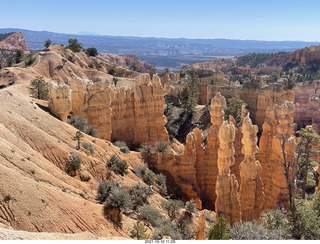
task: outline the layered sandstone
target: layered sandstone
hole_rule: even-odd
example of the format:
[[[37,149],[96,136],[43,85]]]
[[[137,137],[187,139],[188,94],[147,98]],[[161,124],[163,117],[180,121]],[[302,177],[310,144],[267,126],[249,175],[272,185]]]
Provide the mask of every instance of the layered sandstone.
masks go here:
[[[110,141],[113,140],[125,141],[129,144],[139,143],[150,143],[154,145],[156,141],[168,141],[168,135],[165,127],[166,121],[163,113],[164,95],[164,91],[160,83],[160,78],[154,75],[151,81],[148,73],[137,77],[136,82],[133,89],[120,88],[116,89],[107,83],[103,82],[93,82],[89,80],[79,79],[73,79],[69,82],[69,86],[53,84],[50,89],[51,98],[49,104],[50,111],[62,120],[66,121],[67,115],[70,114],[80,116],[88,120],[89,124],[95,125],[98,129],[99,137]]]
[[[257,146],[258,139],[256,135],[258,131],[258,127],[256,125],[252,125],[251,119],[250,119],[248,114],[245,118],[242,125],[242,131],[243,135],[242,140],[242,152],[244,155],[244,159],[241,163],[239,167],[241,180],[239,194],[239,199],[241,206],[241,217],[243,221],[251,221],[259,218],[262,210],[264,197],[263,189],[263,185],[261,177],[262,169],[259,161],[255,161],[255,157],[259,150]]]
[[[297,125],[297,129],[303,128],[308,125],[312,124],[315,128],[317,132],[319,132],[320,118],[320,81],[314,81],[311,83],[307,82],[297,85],[295,91],[296,91],[295,96],[295,109],[293,117],[294,117],[294,121]]]
[[[13,50],[11,51],[19,50],[24,51],[22,52],[27,53],[29,52],[25,38],[22,32],[15,32],[10,35],[5,39],[1,41],[0,42],[0,49]]]
[[[290,101],[294,101],[294,91],[293,87],[290,82],[286,79],[281,80],[276,83],[267,84],[266,77],[254,76],[251,81],[241,86],[215,86],[209,85],[207,92],[207,102],[209,102],[211,97],[212,97],[219,92],[228,99],[232,97],[237,97],[241,99],[247,103],[247,108],[251,115],[252,120],[254,124],[258,125],[260,131],[265,118],[267,106],[271,108],[276,104],[282,104],[286,100]]]
[[[267,109],[266,118],[263,127],[263,132],[260,141],[260,152],[258,158],[261,163],[262,169],[262,180],[264,184],[265,200],[264,209],[270,209],[278,205],[281,205],[288,208],[288,195],[287,182],[284,173],[284,169],[282,164],[283,160],[283,155],[281,147],[281,138],[285,137],[289,138],[294,136],[293,123],[294,103],[286,101],[280,106],[276,105],[271,109]],[[287,143],[285,149],[288,158],[291,158],[294,152],[294,145],[291,143]]]
[[[320,45],[312,45],[314,46],[307,47],[300,49],[299,49],[294,52],[290,54],[289,61],[287,62],[291,63],[306,67],[308,66],[312,66],[314,62],[318,62],[318,61],[320,58]]]
[[[218,152],[218,173],[216,187],[216,192],[217,198],[215,202],[215,210],[218,215],[222,214],[226,218],[228,222],[232,224],[238,221],[240,221],[241,217],[240,204],[238,198],[238,188],[239,186],[237,181],[235,175],[230,173],[230,168],[234,163],[234,148],[233,144],[235,136],[235,128],[232,122],[224,121],[219,129],[219,140],[220,144]]]

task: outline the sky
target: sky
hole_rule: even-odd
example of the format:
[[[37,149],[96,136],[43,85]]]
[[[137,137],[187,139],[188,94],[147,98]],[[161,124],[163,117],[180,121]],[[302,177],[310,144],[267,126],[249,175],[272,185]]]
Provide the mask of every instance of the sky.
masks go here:
[[[222,38],[248,40],[274,40],[281,41],[285,40],[300,41],[320,41],[320,0],[254,0],[191,0],[113,0],[76,0],[37,0],[0,0],[1,11],[0,18],[0,28],[19,28],[33,30],[44,30],[62,33],[74,34],[84,31],[92,32],[103,35],[123,36],[158,37],[178,38],[209,39]]]

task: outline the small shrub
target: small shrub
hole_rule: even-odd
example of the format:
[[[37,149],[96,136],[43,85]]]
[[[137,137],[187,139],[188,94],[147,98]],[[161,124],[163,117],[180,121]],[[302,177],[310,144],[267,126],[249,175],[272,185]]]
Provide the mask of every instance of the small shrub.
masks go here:
[[[143,178],[145,174],[148,169],[148,167],[145,163],[144,165],[140,165],[134,168],[134,170],[133,170],[136,175],[140,178],[143,179]]]
[[[117,187],[113,187],[110,191],[108,196],[105,202],[105,206],[110,208],[115,208],[121,210],[130,209],[132,205],[130,197],[127,191],[126,191],[121,188]]]
[[[148,169],[145,173],[144,177],[143,175],[143,180],[146,184],[151,185],[153,185],[155,182],[156,176],[154,172]]]
[[[151,156],[151,155],[153,151],[153,146],[150,144],[143,144],[139,150],[139,152],[141,152],[144,157],[148,157]]]
[[[196,205],[194,200],[193,199],[191,200],[187,202],[186,201],[185,207],[187,211],[187,212],[191,213],[195,213],[196,209]]]
[[[81,172],[80,175],[80,179],[81,181],[85,181],[86,182],[90,180],[91,178],[90,174],[89,174],[86,172]]]
[[[110,193],[111,189],[114,189],[112,188],[117,187],[115,183],[112,181],[103,181],[99,183],[98,190],[98,194],[97,199],[100,203],[104,203],[108,197]]]
[[[168,142],[164,142],[158,141],[156,143],[156,147],[157,151],[163,153],[161,152],[166,153],[170,153],[171,149],[170,144]]]
[[[167,213],[171,220],[175,219],[177,214],[180,208],[181,209],[184,205],[184,203],[180,200],[174,200],[170,199],[162,202],[162,206],[167,212]]]
[[[88,65],[88,67],[93,69],[95,67],[93,62],[90,62]]]
[[[9,194],[8,194],[4,197],[4,201],[7,203],[14,198]]]
[[[277,240],[282,239],[280,235],[273,230],[268,229],[263,226],[263,225],[259,223],[254,221],[255,222],[238,222],[233,225],[228,231],[231,239],[242,240]]]
[[[161,222],[161,225],[158,226],[153,233],[152,239],[159,240],[160,240],[164,237],[162,236],[169,236],[171,239],[176,240],[182,240],[183,238],[182,236],[177,229],[176,225],[171,221],[167,219]]]
[[[67,122],[71,125],[78,129],[79,130],[85,133],[94,137],[98,137],[98,132],[95,126],[93,125],[89,125],[87,120],[79,116],[71,116],[73,117],[69,118]]]
[[[132,238],[136,238],[138,240],[145,240],[149,238],[149,236],[150,235],[146,234],[147,230],[147,228],[145,228],[143,223],[138,220],[134,225],[132,230],[130,232],[130,237]]]
[[[94,57],[98,55],[98,52],[96,48],[92,47],[93,48],[87,48],[85,52],[88,56],[90,56]]]
[[[34,55],[30,53],[31,54],[27,54],[24,58],[25,65],[28,66],[32,65],[36,59]]]
[[[117,174],[119,174],[123,176],[124,174],[128,174],[128,165],[126,161],[124,160],[120,161],[120,160],[116,155],[112,155],[110,159],[107,164],[107,168],[108,167]]]
[[[78,150],[80,149],[81,139],[81,138],[85,137],[84,136],[80,130],[78,130],[75,134],[75,135],[72,139],[72,140],[77,141],[77,145],[76,149]]]
[[[144,205],[142,204],[148,203],[148,199],[152,194],[152,192],[146,187],[139,183],[138,184],[129,188],[128,191],[129,195],[130,195],[133,206],[134,210],[135,209],[139,206]]]
[[[162,185],[160,186],[159,187],[159,193],[163,196],[167,196],[168,194],[166,185]]]
[[[94,154],[94,149],[90,143],[84,142],[82,143],[82,147],[86,149],[86,150],[90,152],[90,154]]]
[[[75,172],[81,169],[81,167],[82,159],[78,156],[77,156],[74,154],[72,152],[68,162],[68,171]]]
[[[84,131],[82,132],[86,133],[86,134],[97,138],[98,136],[98,131],[96,127],[97,126],[91,125],[87,125],[84,129]]]
[[[159,174],[157,174],[156,179],[157,177],[157,181],[160,186],[163,185],[167,184],[166,183],[166,176],[161,173]]]
[[[144,204],[143,206],[139,206],[137,210],[140,217],[142,219],[148,222],[154,227],[160,226],[163,218],[157,209],[148,204]]]
[[[129,148],[128,148],[126,143],[122,141],[117,141],[113,144],[117,147],[121,149],[119,150],[124,153],[130,153],[130,152]]]

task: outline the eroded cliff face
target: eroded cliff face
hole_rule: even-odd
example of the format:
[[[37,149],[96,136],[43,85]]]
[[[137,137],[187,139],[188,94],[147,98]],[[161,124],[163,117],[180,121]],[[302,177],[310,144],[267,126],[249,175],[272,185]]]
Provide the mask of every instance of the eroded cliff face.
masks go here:
[[[265,199],[264,209],[270,209],[278,205],[283,206],[287,208],[288,200],[288,195],[287,182],[284,173],[284,169],[282,164],[283,160],[283,156],[280,141],[283,135],[287,138],[294,137],[293,121],[294,103],[286,101],[282,106],[276,105],[271,109],[267,109],[266,118],[263,127],[263,132],[260,141],[260,151],[258,157],[262,167],[262,180],[264,184]],[[294,145],[291,143],[287,143],[285,149],[288,158],[291,158],[294,152]]]
[[[20,50],[24,52],[24,53],[28,53],[29,52],[25,38],[22,32],[15,32],[17,33],[13,33],[7,37],[7,38],[2,41],[0,41],[0,49],[13,50],[13,51],[18,50]]]
[[[316,131],[319,133],[320,117],[320,81],[315,81],[311,83],[307,82],[297,85],[295,91],[296,91],[295,96],[295,109],[293,117],[294,117],[294,121],[297,125],[297,129],[300,129],[312,124]]]
[[[317,62],[320,58],[320,45],[312,45],[314,46],[307,47],[300,49],[296,50],[295,52],[291,53],[289,59],[289,63],[297,64],[297,65],[305,67],[308,66],[312,66],[313,62]]]
[[[264,194],[264,190],[263,183],[261,177],[262,169],[259,161],[255,161],[255,155],[259,152],[259,148],[257,146],[258,139],[257,137],[258,127],[255,125],[253,125],[248,113],[243,122],[242,129],[243,136],[242,139],[242,152],[244,155],[244,160],[240,164],[239,168],[241,180],[240,188],[239,193],[240,198],[239,199],[241,206],[241,216],[243,221],[250,221],[259,218],[263,208]]]
[[[255,76],[257,77],[253,77],[252,81],[247,83],[242,86],[215,86],[209,85],[207,92],[207,102],[209,102],[211,97],[213,97],[217,92],[221,92],[222,95],[226,97],[226,99],[233,97],[237,97],[241,99],[247,103],[247,108],[251,115],[252,120],[254,124],[258,125],[259,129],[261,130],[265,117],[267,107],[271,108],[276,104],[281,104],[285,101],[294,101],[294,90],[290,83],[287,79],[284,79],[280,82],[269,84],[267,84],[265,77]]]
[[[150,143],[154,145],[156,141],[168,141],[168,135],[165,127],[166,121],[163,114],[164,92],[158,76],[153,76],[152,81],[147,73],[137,77],[136,82],[133,89],[118,88],[103,82],[94,82],[82,79],[73,79],[69,82],[69,86],[53,84],[50,88],[51,99],[49,103],[49,107],[50,111],[62,120],[66,121],[67,115],[71,113],[87,119],[89,123],[96,126],[98,130],[99,137],[110,141],[115,140],[125,141],[129,144],[138,143]]]

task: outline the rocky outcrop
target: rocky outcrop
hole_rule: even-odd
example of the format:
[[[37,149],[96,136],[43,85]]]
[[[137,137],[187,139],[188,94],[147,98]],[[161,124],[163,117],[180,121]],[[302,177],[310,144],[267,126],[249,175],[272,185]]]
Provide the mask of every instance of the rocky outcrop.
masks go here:
[[[287,62],[294,64],[305,67],[310,66],[310,67],[319,63],[320,57],[320,45],[312,45],[314,46],[307,47],[300,49],[299,49],[294,52],[290,54],[289,61]]]
[[[112,54],[100,53],[98,57],[115,64],[119,65],[120,67],[128,69],[132,63],[136,63],[138,68],[139,68],[141,73],[146,73],[154,67],[150,64],[144,61],[141,61],[139,57],[135,55],[120,55]]]
[[[263,189],[263,185],[261,177],[262,169],[259,161],[256,161],[255,158],[259,150],[257,146],[258,139],[256,135],[258,131],[258,127],[256,125],[252,125],[251,119],[250,119],[248,114],[245,118],[242,125],[242,131],[243,135],[242,140],[242,152],[244,155],[244,159],[239,166],[241,181],[239,193],[239,199],[241,206],[241,217],[243,221],[251,221],[259,218],[262,210],[264,197]]]
[[[28,53],[29,52],[25,38],[22,32],[16,32],[14,33],[7,33],[10,34],[10,35],[0,42],[0,49],[13,50],[13,51],[18,50],[20,50],[24,52],[24,53]],[[0,41],[1,39],[1,33],[0,35]]]
[[[295,91],[295,109],[293,117],[294,117],[294,121],[297,125],[297,129],[300,129],[312,124],[316,129],[317,132],[320,132],[318,128],[320,124],[320,81],[314,81],[311,83],[307,82],[297,85]]]
[[[242,86],[215,86],[209,85],[207,93],[207,102],[209,102],[211,97],[212,97],[219,92],[227,99],[232,97],[236,97],[240,98],[246,102],[248,111],[250,111],[251,117],[254,124],[258,125],[260,131],[265,118],[267,106],[271,108],[276,104],[282,104],[286,100],[290,101],[294,101],[294,88],[290,81],[284,79],[276,83],[267,84],[265,77],[255,76],[251,81],[247,83]]]
[[[283,135],[287,138],[294,136],[293,125],[293,121],[294,103],[286,101],[280,106],[276,105],[271,109],[267,109],[266,118],[263,127],[263,132],[260,141],[260,150],[258,159],[261,163],[262,169],[262,180],[264,184],[265,200],[264,209],[270,209],[278,205],[281,205],[287,208],[288,200],[288,195],[287,182],[284,173],[284,169],[282,164],[283,160],[280,137],[281,139]],[[288,158],[291,158],[294,152],[294,145],[287,143],[285,148]]]
[[[230,174],[230,168],[234,163],[234,148],[233,143],[235,136],[235,128],[232,122],[224,121],[219,129],[219,140],[220,144],[218,152],[218,173],[216,187],[216,192],[217,198],[215,202],[215,210],[218,215],[222,214],[226,218],[228,222],[232,224],[238,221],[240,221],[241,217],[240,204],[238,198],[238,188],[239,186],[235,176]]]
[[[89,123],[96,126],[98,130],[99,137],[110,141],[115,140],[125,141],[129,144],[138,143],[150,143],[154,145],[156,141],[168,141],[168,135],[165,126],[166,121],[163,114],[164,92],[158,76],[153,76],[151,81],[149,74],[145,74],[138,77],[135,85],[133,89],[126,89],[122,88],[116,89],[112,86],[103,82],[93,82],[89,80],[79,79],[73,79],[69,82],[69,86],[53,84],[50,89],[51,98],[49,104],[50,111],[65,122],[69,113],[80,116],[87,119]]]

